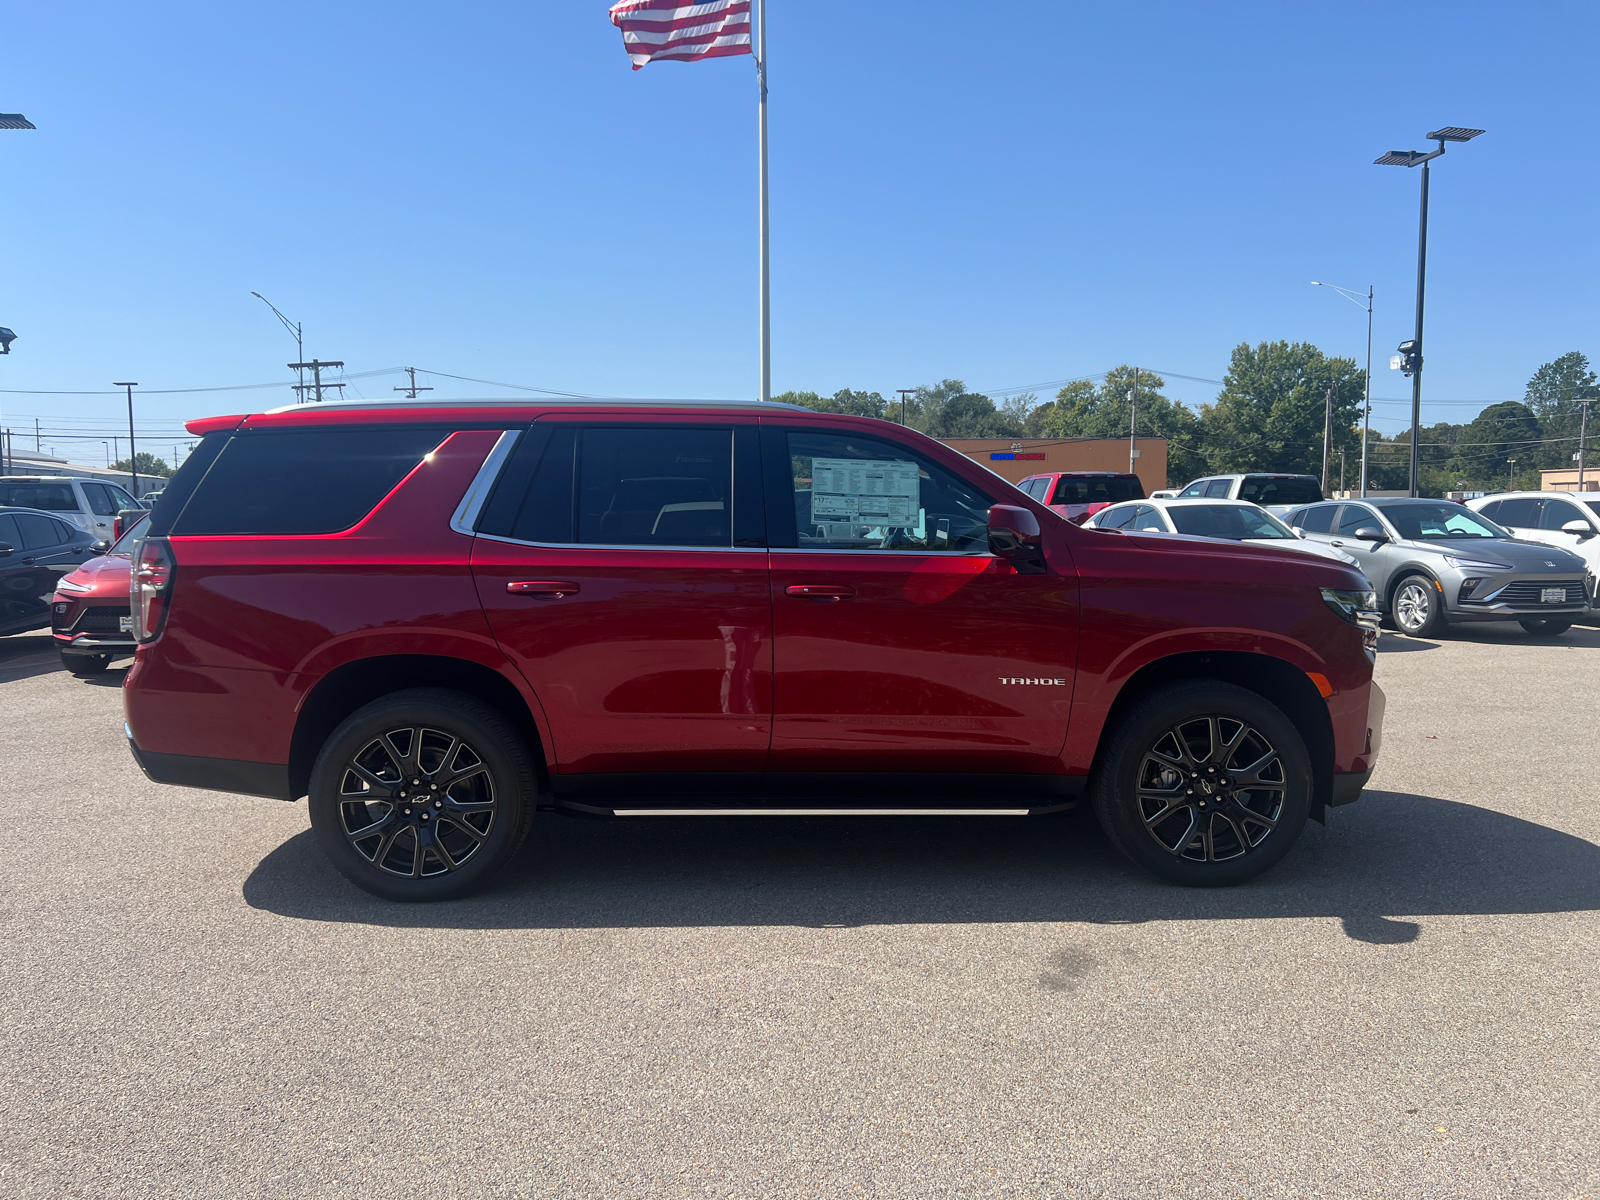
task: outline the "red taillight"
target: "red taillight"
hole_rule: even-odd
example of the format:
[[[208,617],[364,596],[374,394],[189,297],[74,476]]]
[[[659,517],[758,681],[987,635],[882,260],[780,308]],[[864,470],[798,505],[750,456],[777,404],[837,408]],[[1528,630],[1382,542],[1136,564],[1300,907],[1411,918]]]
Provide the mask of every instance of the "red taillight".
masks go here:
[[[175,574],[175,563],[166,538],[149,538],[140,543],[137,559],[133,567],[130,589],[130,602],[136,640],[142,642],[150,641],[160,633],[169,605]]]

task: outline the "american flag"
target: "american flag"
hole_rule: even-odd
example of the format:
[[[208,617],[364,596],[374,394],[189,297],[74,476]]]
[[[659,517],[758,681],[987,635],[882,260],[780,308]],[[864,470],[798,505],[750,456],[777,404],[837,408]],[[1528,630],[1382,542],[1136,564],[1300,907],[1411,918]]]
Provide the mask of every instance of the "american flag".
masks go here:
[[[751,53],[751,0],[708,0],[702,3],[684,4],[666,0],[619,0],[610,8],[610,19],[623,33],[624,43],[635,71],[655,59],[687,61]]]

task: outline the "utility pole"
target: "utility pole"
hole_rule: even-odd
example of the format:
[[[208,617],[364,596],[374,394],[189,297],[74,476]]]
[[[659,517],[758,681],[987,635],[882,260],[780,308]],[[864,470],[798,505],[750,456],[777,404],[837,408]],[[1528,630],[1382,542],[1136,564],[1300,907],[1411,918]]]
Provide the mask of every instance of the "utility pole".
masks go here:
[[[1322,489],[1325,497],[1328,489],[1330,466],[1332,409],[1334,396],[1334,385],[1330,382],[1327,391],[1325,401],[1325,420],[1324,443],[1322,462]]]
[[[1346,493],[1345,473],[1346,463],[1346,454],[1345,449],[1341,446],[1340,451],[1340,492],[1342,496]]]
[[[1133,384],[1129,391],[1128,396],[1130,404],[1130,422],[1129,473],[1136,473],[1137,460],[1139,456],[1136,444],[1136,424],[1138,388],[1140,369],[1135,367]]]
[[[901,398],[901,423],[904,427],[907,422],[906,410],[907,406],[907,396],[915,393],[916,389],[896,389]]]
[[[40,443],[41,439],[39,418],[35,418],[36,431],[36,435],[35,439],[36,443],[36,452],[42,452]]]
[[[1510,469],[1510,477],[1508,490],[1514,492],[1516,489],[1515,484],[1516,480],[1515,473],[1515,468],[1516,458],[1509,458],[1508,462]]]
[[[1575,401],[1582,406],[1581,414],[1579,447],[1577,456],[1578,464],[1578,476],[1577,489],[1580,493],[1584,490],[1585,474],[1585,457],[1587,420],[1589,412],[1589,406],[1595,403],[1595,398]]]
[[[299,384],[294,387],[299,396],[299,402],[304,403],[306,390],[314,393],[314,402],[322,403],[324,387],[331,389],[338,388],[341,400],[343,383],[323,383],[320,378],[321,368],[337,368],[342,369],[345,365],[343,361],[325,361],[313,359],[309,362],[287,363],[290,368],[311,370],[314,382],[310,385]]]
[[[407,373],[410,381],[408,385],[391,389],[397,392],[404,391],[408,393],[405,399],[418,399],[418,392],[435,390],[431,387],[418,387],[415,383],[415,374],[416,370],[413,366],[403,368]]]
[[[138,386],[137,382],[115,382],[113,386],[120,386],[127,389],[127,399],[130,439],[130,455],[129,460],[132,483],[132,495],[136,501],[139,497],[133,410],[131,391],[133,386]]]

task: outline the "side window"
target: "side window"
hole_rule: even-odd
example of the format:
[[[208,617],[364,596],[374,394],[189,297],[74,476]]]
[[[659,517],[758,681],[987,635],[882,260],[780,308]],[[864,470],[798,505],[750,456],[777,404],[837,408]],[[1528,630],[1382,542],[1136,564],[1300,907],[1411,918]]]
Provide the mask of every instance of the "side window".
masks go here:
[[[1206,498],[1226,498],[1231,484],[1231,480],[1225,479],[1217,479],[1209,482],[1204,493]]]
[[[87,482],[79,485],[87,499],[91,512],[97,516],[115,516],[116,509],[111,494],[105,486],[99,483]]]
[[[1208,480],[1200,480],[1189,485],[1180,492],[1177,498],[1194,498],[1204,496]]]
[[[1483,505],[1478,511],[1484,516],[1489,519],[1498,522],[1499,520],[1498,514],[1504,502],[1496,500]]]
[[[1585,515],[1572,504],[1563,500],[1549,499],[1544,501],[1540,521],[1540,528],[1546,530],[1559,531],[1564,524],[1573,521],[1587,521]]]
[[[1041,500],[1045,490],[1049,482],[1048,478],[1039,478],[1029,481],[1028,493],[1034,500]]]
[[[1159,511],[1150,505],[1140,505],[1132,527],[1136,530],[1166,532],[1166,526]]]
[[[1096,518],[1097,527],[1110,530],[1119,530],[1127,528],[1137,514],[1138,506],[1134,505],[1122,505],[1105,510],[1103,514]]]
[[[1502,525],[1523,528],[1538,528],[1538,511],[1543,502],[1537,499],[1524,497],[1504,500],[1501,504],[1498,517],[1492,518]]]
[[[579,437],[575,471],[576,541],[581,544],[731,547],[732,543],[732,432],[731,428],[666,426],[630,427],[600,427],[583,428]]]
[[[23,546],[20,532],[17,527],[14,516],[7,514],[0,514],[0,542],[10,546],[14,550],[21,550]]]
[[[1290,524],[1297,524],[1309,533],[1328,534],[1332,529],[1332,521],[1339,506],[1331,504],[1313,506],[1300,512],[1297,520]]]
[[[131,509],[140,507],[140,502],[136,500],[126,491],[115,485],[104,485],[111,494],[117,506],[121,509]]]
[[[1364,506],[1347,504],[1341,509],[1337,533],[1342,536],[1353,536],[1359,529],[1371,527],[1382,528],[1381,522],[1372,511]]]
[[[0,502],[11,506],[49,511],[79,512],[79,505],[70,483],[14,483],[0,486]]]
[[[798,547],[805,549],[931,552],[988,550],[988,508],[995,501],[939,465],[893,443],[847,433],[815,433],[790,430],[785,436]]]
[[[23,549],[34,550],[61,545],[66,539],[55,532],[60,527],[58,522],[36,514],[24,513],[13,514],[20,530]]]

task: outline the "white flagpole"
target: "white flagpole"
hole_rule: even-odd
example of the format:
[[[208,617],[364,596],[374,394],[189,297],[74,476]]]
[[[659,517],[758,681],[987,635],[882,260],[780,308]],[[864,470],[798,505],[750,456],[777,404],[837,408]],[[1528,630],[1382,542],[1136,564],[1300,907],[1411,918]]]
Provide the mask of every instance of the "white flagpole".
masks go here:
[[[768,201],[767,100],[765,18],[765,0],[757,0],[758,46],[757,70],[759,97],[759,182],[760,374],[760,400],[771,400],[769,228]]]

